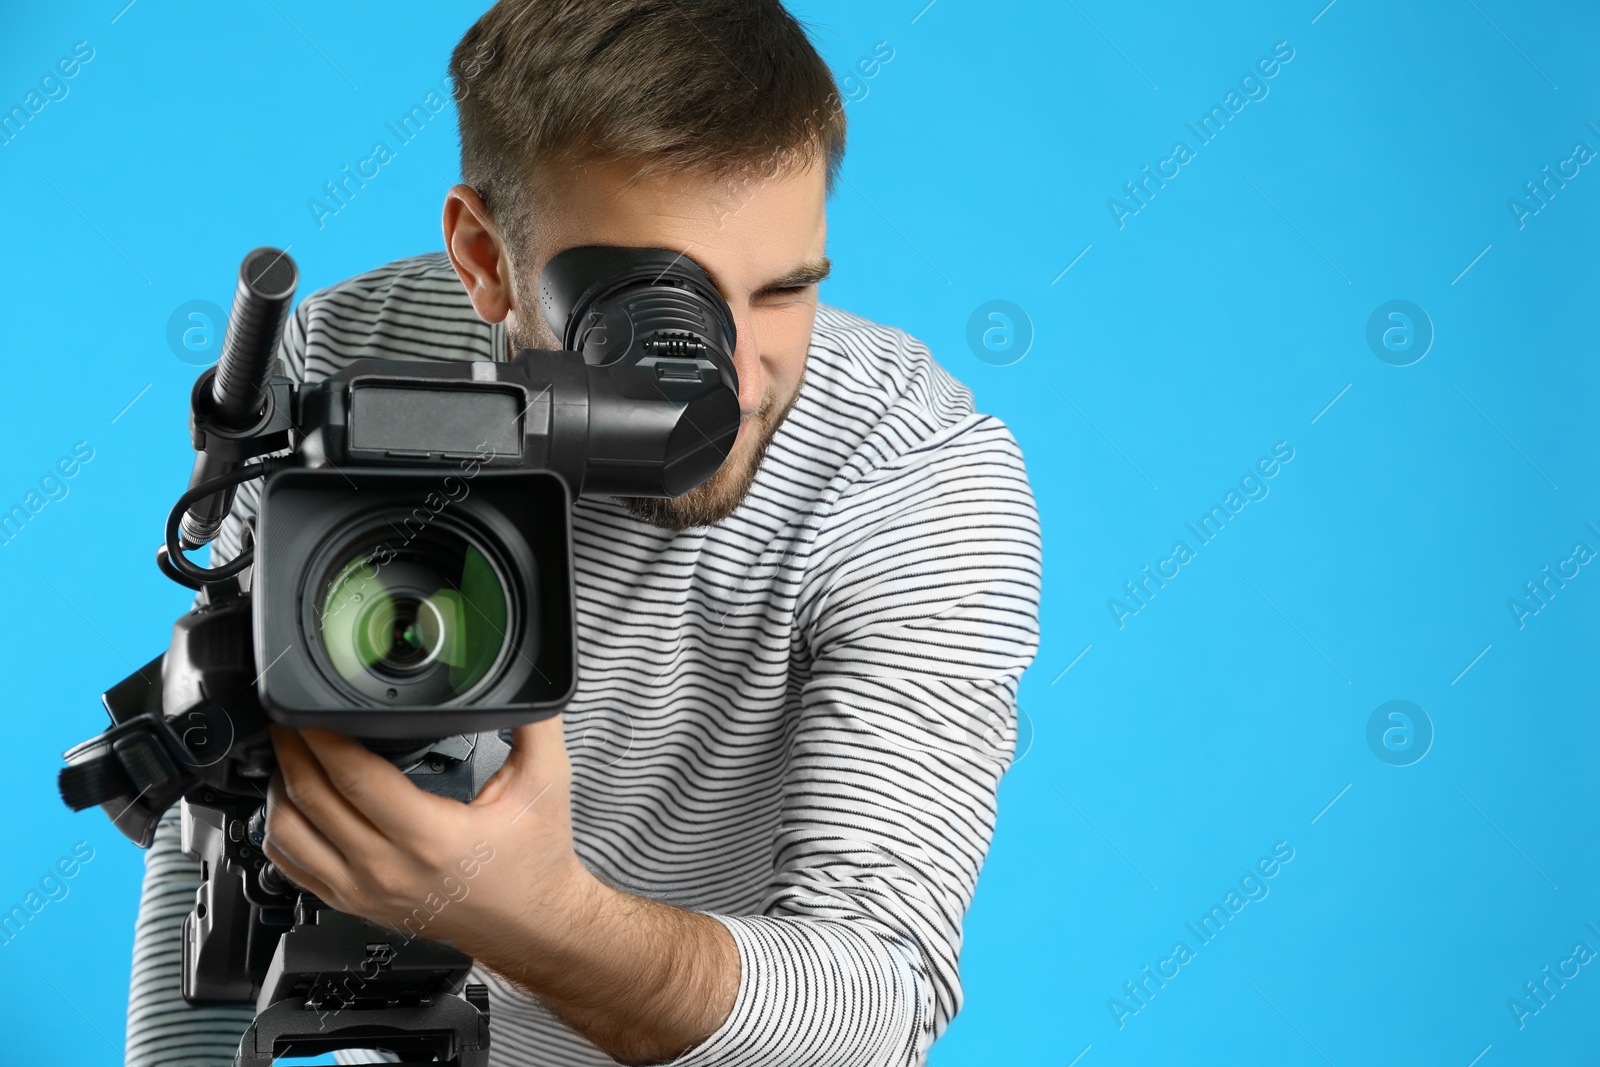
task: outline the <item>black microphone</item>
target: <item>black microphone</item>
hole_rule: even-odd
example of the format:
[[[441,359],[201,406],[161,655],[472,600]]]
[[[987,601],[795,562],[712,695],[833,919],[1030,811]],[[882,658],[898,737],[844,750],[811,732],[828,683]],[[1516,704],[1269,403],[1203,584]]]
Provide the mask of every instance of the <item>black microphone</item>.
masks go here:
[[[219,365],[209,377],[210,389],[203,388],[208,376],[202,376],[192,399],[192,427],[199,452],[190,482],[190,489],[237,468],[240,459],[234,440],[260,423],[266,403],[266,390],[298,280],[297,266],[285,251],[263,246],[250,252],[242,262]],[[179,523],[185,549],[195,549],[213,540],[230,509],[236,489],[231,487],[196,501]]]

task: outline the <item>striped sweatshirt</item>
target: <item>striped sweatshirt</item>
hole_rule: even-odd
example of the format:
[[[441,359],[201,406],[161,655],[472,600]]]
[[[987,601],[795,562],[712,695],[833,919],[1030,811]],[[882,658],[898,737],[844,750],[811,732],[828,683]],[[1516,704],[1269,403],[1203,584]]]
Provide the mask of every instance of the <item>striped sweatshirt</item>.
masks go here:
[[[958,961],[964,920],[995,825],[997,784],[1015,755],[1017,682],[1037,651],[1041,548],[1036,508],[1018,445],[1003,422],[975,411],[971,394],[907,333],[819,304],[799,398],[773,438],[745,502],[720,524],[672,533],[636,519],[612,498],[578,498],[573,517],[579,680],[563,721],[572,767],[572,828],[578,856],[600,879],[634,893],[709,914],[728,927],[742,967],[734,1006],[720,1029],[673,1061],[673,1066],[919,1065],[963,1003]],[[504,328],[478,319],[443,252],[400,260],[306,297],[288,322],[280,352],[290,377],[312,382],[361,357],[479,361],[508,357]],[[187,1006],[179,995],[182,917],[193,905],[199,865],[178,850],[175,813],[168,814],[147,857],[130,988],[126,1062],[137,1067],[230,1065],[253,1005]],[[471,978],[490,989],[493,1067],[614,1063],[527,992],[478,967]],[[260,482],[246,483],[212,553],[220,561],[236,554],[241,520],[256,508]],[[341,1062],[380,1062],[372,1053],[341,1053]]]

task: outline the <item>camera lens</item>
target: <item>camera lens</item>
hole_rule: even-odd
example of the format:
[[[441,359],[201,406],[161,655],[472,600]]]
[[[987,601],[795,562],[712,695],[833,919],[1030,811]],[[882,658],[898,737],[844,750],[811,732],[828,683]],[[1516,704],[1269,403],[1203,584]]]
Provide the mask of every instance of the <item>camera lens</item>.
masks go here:
[[[388,706],[412,706],[444,703],[466,695],[487,678],[508,653],[512,600],[502,571],[489,551],[465,530],[431,527],[398,547],[373,534],[351,536],[327,558],[315,624],[321,649],[334,674],[364,699]]]

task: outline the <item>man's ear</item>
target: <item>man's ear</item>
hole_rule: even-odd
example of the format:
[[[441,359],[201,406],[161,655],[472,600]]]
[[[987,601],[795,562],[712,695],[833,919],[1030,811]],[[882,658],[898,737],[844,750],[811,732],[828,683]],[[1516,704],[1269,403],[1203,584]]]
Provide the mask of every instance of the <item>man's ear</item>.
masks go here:
[[[514,283],[503,237],[478,193],[466,184],[457,184],[448,190],[443,206],[442,225],[446,251],[478,316],[486,323],[502,322],[514,308]]]

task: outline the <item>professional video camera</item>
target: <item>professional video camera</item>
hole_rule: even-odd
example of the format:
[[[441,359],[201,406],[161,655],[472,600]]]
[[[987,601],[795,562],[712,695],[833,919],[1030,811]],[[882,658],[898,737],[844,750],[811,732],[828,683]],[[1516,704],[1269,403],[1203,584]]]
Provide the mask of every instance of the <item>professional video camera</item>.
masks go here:
[[[708,276],[685,256],[660,249],[581,247],[554,256],[540,278],[541,310],[566,351],[520,350],[503,363],[361,359],[321,381],[297,383],[284,376],[276,355],[298,278],[293,261],[277,249],[255,249],[243,261],[220,362],[198,378],[191,399],[195,472],[169,517],[157,564],[172,579],[200,591],[194,609],[176,622],[169,649],[102,695],[113,726],[66,753],[60,794],[74,811],[99,804],[128,838],[148,848],[162,813],[181,800],[181,847],[201,861],[202,883],[184,925],[182,996],[191,1003],[255,1000],[259,1014],[240,1042],[239,1067],[269,1067],[275,1058],[362,1047],[399,1053],[406,1062],[487,1065],[489,1041],[487,989],[466,983],[472,960],[453,949],[337,912],[295,886],[262,854],[267,786],[275,765],[267,724],[326,728],[360,738],[428,792],[470,801],[508,754],[502,731],[555,714],[577,683],[571,503],[575,495],[678,496],[712,476],[731,449],[739,423],[733,317]],[[214,540],[242,482],[263,478],[256,518],[242,527],[242,551],[231,561],[203,568],[184,555]]]

